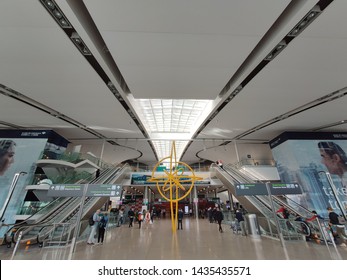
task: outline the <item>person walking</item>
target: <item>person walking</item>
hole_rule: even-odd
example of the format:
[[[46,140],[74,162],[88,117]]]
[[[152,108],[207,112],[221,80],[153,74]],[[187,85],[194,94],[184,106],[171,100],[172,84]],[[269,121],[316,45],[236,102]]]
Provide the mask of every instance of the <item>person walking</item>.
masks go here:
[[[147,210],[145,213],[144,221],[145,221],[146,228],[148,228],[148,227],[151,223],[151,215],[150,211]]]
[[[134,209],[133,207],[128,211],[129,223],[129,227],[133,227],[133,222],[135,215]]]
[[[207,211],[208,218],[210,223],[213,223],[213,212],[211,207],[209,207]]]
[[[118,220],[117,227],[119,227],[123,224],[124,220],[124,209],[122,208],[120,208],[118,215]]]
[[[152,225],[154,221],[152,220],[154,220],[154,216],[157,215],[156,209],[155,208],[152,208],[151,212],[150,210],[150,215],[151,223]]]
[[[139,211],[137,217],[139,225],[139,230],[141,227],[141,226],[143,219],[143,215],[142,211]]]
[[[221,224],[221,223],[224,218],[223,213],[222,213],[220,208],[218,207],[216,210],[214,217],[218,224],[219,228],[219,232],[221,232],[222,234],[223,230]]]
[[[181,230],[183,230],[183,220],[184,214],[182,209],[179,209],[178,214],[178,231],[181,227]]]

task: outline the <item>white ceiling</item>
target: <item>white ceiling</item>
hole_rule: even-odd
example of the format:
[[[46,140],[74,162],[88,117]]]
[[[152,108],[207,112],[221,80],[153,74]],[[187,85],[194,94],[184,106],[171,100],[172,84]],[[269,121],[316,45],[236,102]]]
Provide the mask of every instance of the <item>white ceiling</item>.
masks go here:
[[[139,129],[142,123],[135,110],[134,98],[185,99],[212,99],[217,109],[297,23],[317,4],[322,5],[331,3],[301,34],[288,43],[286,48],[255,75],[233,99],[208,122],[199,129],[196,139],[209,138],[209,145],[232,139],[265,142],[287,130],[309,131],[347,119],[344,113],[347,104],[346,97],[325,103],[271,124],[271,120],[345,87],[347,74],[347,18],[343,15],[347,8],[347,1],[275,0],[122,0],[57,0],[56,3],[93,55],[84,57],[67,35],[73,29],[62,29],[44,7],[39,0],[0,0],[0,94],[0,128],[39,128],[52,129],[76,145],[100,145],[104,138],[130,148],[128,157],[137,157],[144,162],[155,162],[156,158],[144,132]],[[197,161],[196,155],[206,147],[201,141],[193,141],[183,159],[188,162]],[[20,93],[20,99],[47,108],[65,117],[60,119],[4,94],[10,91]],[[105,81],[106,76],[119,93],[122,103],[113,94]],[[329,127],[328,131],[347,131],[346,125]],[[270,124],[242,137],[241,134],[266,123]],[[72,119],[82,127],[66,122],[64,118]],[[106,142],[109,149],[114,151],[116,147]],[[129,92],[121,81],[120,74],[128,87]]]

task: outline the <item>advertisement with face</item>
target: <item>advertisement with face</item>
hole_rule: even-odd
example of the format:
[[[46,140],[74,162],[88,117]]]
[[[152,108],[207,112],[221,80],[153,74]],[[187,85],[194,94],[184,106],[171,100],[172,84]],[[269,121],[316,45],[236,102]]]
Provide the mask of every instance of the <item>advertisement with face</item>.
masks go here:
[[[345,213],[347,205],[347,159],[346,155],[347,147],[347,140],[341,139],[319,139],[315,140],[309,139],[289,139],[271,148],[282,183],[283,182],[297,182],[303,189],[303,195],[294,195],[289,197],[309,209],[314,210],[322,216],[327,216],[327,207],[331,206],[336,212],[341,214],[341,208]],[[333,186],[328,182],[327,173],[331,175]]]
[[[0,138],[0,209],[2,209],[10,190],[11,184],[16,173],[24,172],[28,174],[19,177],[16,185],[3,217],[4,223],[7,224],[15,222],[14,217],[24,200],[25,194],[25,186],[32,180],[36,167],[36,162],[41,156],[46,144],[47,139],[15,139],[17,138],[8,139]],[[1,236],[4,232],[0,232]]]

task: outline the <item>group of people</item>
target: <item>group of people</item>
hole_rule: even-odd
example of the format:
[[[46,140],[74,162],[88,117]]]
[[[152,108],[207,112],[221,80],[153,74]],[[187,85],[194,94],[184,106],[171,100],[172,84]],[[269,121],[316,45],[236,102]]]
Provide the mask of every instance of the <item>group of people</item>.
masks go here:
[[[210,224],[211,223],[215,222],[218,223],[219,228],[219,232],[223,232],[222,225],[221,227],[221,223],[224,219],[224,216],[220,208],[221,207],[214,207],[212,210],[212,207],[209,207],[207,210],[207,216],[209,220]]]
[[[139,226],[140,229],[143,223],[148,227],[148,225],[153,224],[153,220],[156,216],[159,220],[161,217],[165,218],[166,214],[166,210],[164,209],[157,208],[153,208],[149,211],[144,209],[141,211],[135,211],[134,205],[128,210],[127,215],[128,219],[129,217],[129,227],[133,227],[134,222],[138,222]],[[120,207],[122,208],[116,210],[117,216],[117,227],[120,227],[125,221],[126,215],[125,211],[123,207]]]
[[[219,232],[223,233],[222,222],[224,219],[224,215],[220,207],[218,206],[213,208],[211,207],[210,206],[207,210],[207,215],[210,223],[214,223],[214,222],[218,224],[218,228]],[[246,227],[244,216],[244,208],[240,208],[235,210],[235,220],[233,224],[231,226],[232,229],[236,231],[240,230],[243,236],[247,236],[247,232]]]
[[[140,229],[143,222],[147,229],[149,225],[153,224],[153,219],[155,215],[153,208],[152,211],[146,210],[140,211],[136,214],[133,207],[128,211],[129,223],[129,227],[133,227],[134,218],[135,219],[136,219],[139,225]],[[182,223],[184,214],[182,209],[178,209],[178,229],[183,229],[183,225]]]
[[[338,231],[338,227],[340,226],[345,227],[340,223],[339,216],[336,212],[334,212],[333,208],[329,206],[327,208],[329,221],[328,219],[328,228],[327,228],[331,235],[335,242],[340,237]],[[320,243],[320,238],[319,234],[315,233],[316,232],[311,231],[311,227],[306,223],[312,222],[318,220],[318,222],[322,221],[325,219],[321,216],[314,210],[312,212],[312,216],[308,218],[303,221],[302,219],[295,219],[301,221],[302,221],[306,224],[308,229],[307,240],[313,239],[314,240],[318,243]],[[323,230],[327,229],[323,225]],[[330,235],[326,232],[322,234]],[[346,244],[343,240],[341,244]],[[326,237],[329,239],[328,235]]]
[[[129,222],[129,227],[133,227],[134,220],[136,220],[138,222],[139,226],[140,229],[143,221],[147,229],[149,225],[153,223],[153,218],[151,215],[150,211],[143,209],[143,211],[139,211],[136,213],[133,206],[128,212]]]
[[[314,210],[311,210],[311,217],[303,218],[300,214],[295,214],[294,222],[300,222],[301,226],[301,230],[306,236],[306,240],[315,240],[320,243],[320,237],[317,231],[311,230],[314,228],[311,224],[315,221],[319,221],[319,223],[325,219]],[[327,207],[329,221],[328,222],[328,229],[332,236],[335,241],[340,237],[339,228],[344,228],[340,221],[340,216],[334,211],[332,207]],[[292,224],[290,223],[289,218],[291,214],[283,204],[276,212],[280,214],[284,220],[285,218],[289,230],[293,230],[294,228]],[[341,243],[344,244],[344,242]],[[324,225],[323,228],[324,230]]]
[[[99,208],[93,215],[93,219],[94,223],[91,227],[91,231],[88,239],[87,244],[95,244],[95,236],[97,233],[97,243],[103,243],[104,239],[105,231],[108,221],[108,212],[102,213]],[[129,219],[129,227],[133,227],[134,220],[138,222],[140,229],[143,222],[147,229],[153,222],[153,216],[150,211],[144,209],[135,213],[134,206],[127,212]],[[311,232],[309,223],[317,220],[324,220],[316,211],[312,211],[312,216],[307,218],[302,218],[300,215],[296,214],[295,221],[300,222],[303,226],[303,231],[306,235],[308,239],[320,239],[315,233]],[[219,206],[214,208],[208,207],[207,213],[210,223],[217,222],[219,232],[223,233],[222,223],[224,216]],[[335,240],[339,237],[337,231],[337,227],[341,225],[339,215],[333,211],[332,207],[328,207],[327,209],[329,217],[329,225],[331,233]],[[235,218],[237,229],[241,231],[242,235],[246,236],[247,234],[246,226],[244,216],[240,208],[235,211]],[[289,212],[287,208],[283,205],[276,212],[284,219],[285,219],[289,230],[294,229],[288,218],[294,214]],[[180,208],[177,213],[177,229],[182,231],[183,227],[184,211]],[[124,210],[122,207],[119,211],[120,218],[117,221],[123,223],[124,215]]]

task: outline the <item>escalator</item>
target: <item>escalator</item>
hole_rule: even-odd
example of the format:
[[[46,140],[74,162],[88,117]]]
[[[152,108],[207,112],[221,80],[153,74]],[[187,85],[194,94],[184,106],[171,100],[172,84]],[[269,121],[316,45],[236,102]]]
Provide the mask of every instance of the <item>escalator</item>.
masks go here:
[[[269,195],[238,196],[236,195],[235,186],[244,183],[258,183],[261,181],[255,181],[239,171],[229,166],[225,166],[223,169],[215,164],[211,164],[211,177],[214,176],[221,180],[224,185],[237,199],[248,212],[256,214],[261,231],[266,234],[277,237],[279,236],[277,221],[279,222],[279,226],[282,233],[287,239],[296,240],[303,240],[303,237],[299,229],[301,225],[294,223],[288,223],[288,220],[278,217],[275,218],[272,208],[279,209],[282,204],[292,213],[293,217],[299,215],[306,218],[310,212],[306,209],[301,209],[300,213],[298,210],[299,207],[294,207],[288,204],[284,199],[280,200],[275,196],[271,196],[272,200],[271,202]]]
[[[264,199],[260,196],[237,196],[235,190],[235,185],[242,183],[255,183],[249,179],[244,177],[242,173],[236,171],[228,167],[227,166],[223,169],[212,163],[211,170],[211,177],[216,176],[230,192],[230,193],[234,195],[240,203],[248,212],[256,214],[258,216],[268,216],[272,214],[271,210],[268,206],[269,204],[264,204]]]
[[[69,197],[67,198],[58,198],[41,210],[30,217],[25,221],[15,225],[8,230],[5,238],[7,243],[16,242],[20,232],[21,234],[21,243],[33,244],[36,243],[42,243],[49,235],[51,239],[59,238],[68,236],[72,236],[74,231],[76,228],[77,215],[79,212],[81,201],[81,197]],[[104,170],[97,179],[92,180],[89,184],[115,184],[120,183],[129,172],[130,168],[127,164],[126,166]],[[83,204],[83,211],[81,220],[87,219],[97,209],[102,207],[106,203],[109,198],[107,197],[86,197],[86,198]],[[61,227],[58,231],[56,225],[68,225],[68,227]],[[85,230],[81,227],[81,231]]]

